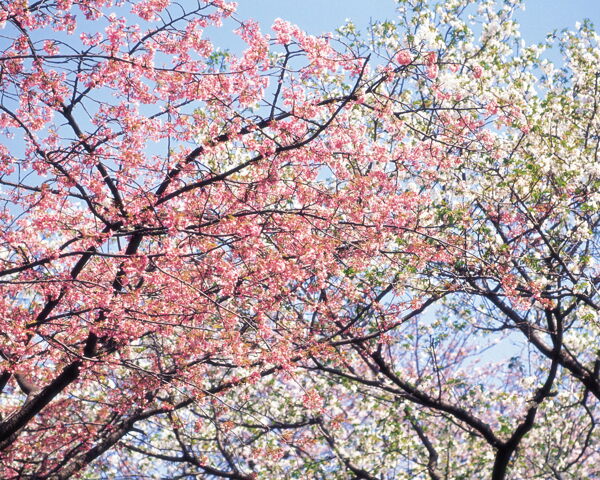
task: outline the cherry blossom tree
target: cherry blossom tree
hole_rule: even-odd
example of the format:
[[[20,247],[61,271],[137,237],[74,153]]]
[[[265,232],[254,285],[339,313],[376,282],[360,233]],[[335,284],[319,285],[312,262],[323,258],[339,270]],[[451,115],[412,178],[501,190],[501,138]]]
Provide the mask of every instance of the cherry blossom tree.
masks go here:
[[[349,22],[333,34],[316,37],[281,19],[268,28],[236,16],[234,4],[223,1],[0,0],[2,35],[0,62],[0,223],[0,307],[0,471],[3,479],[138,478],[540,479],[600,478],[600,438],[596,427],[600,396],[598,207],[600,203],[599,38],[589,21],[533,47],[521,44],[514,16],[518,0],[397,0],[398,19],[376,22],[364,33]],[[234,30],[246,47],[238,55],[217,47],[209,40],[215,29]],[[545,48],[561,52],[564,62],[557,67],[544,56]]]

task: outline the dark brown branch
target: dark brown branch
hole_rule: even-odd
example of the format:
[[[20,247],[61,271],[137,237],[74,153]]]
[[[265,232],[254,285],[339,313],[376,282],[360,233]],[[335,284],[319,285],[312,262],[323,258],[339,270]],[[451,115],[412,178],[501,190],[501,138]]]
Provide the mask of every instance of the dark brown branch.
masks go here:
[[[423,429],[407,408],[404,411],[412,427],[415,431],[428,452],[429,459],[427,465],[428,473],[431,479],[432,480],[442,480],[442,476],[437,470],[437,463],[439,456],[436,450]]]

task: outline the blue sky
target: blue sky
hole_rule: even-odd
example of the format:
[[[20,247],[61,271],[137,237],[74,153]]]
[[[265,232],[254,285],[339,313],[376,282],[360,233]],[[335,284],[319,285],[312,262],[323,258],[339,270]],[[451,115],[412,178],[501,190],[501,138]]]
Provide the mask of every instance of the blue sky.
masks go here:
[[[237,0],[239,18],[253,18],[259,21],[265,33],[275,18],[280,17],[295,23],[313,35],[333,30],[349,17],[358,25],[365,26],[371,17],[377,19],[393,17],[395,1],[391,0]],[[519,13],[518,17],[522,25],[522,36],[528,43],[542,41],[546,33],[554,29],[573,28],[576,22],[588,17],[595,23],[596,27],[600,27],[600,0],[525,0],[526,10]]]
[[[597,32],[600,27],[600,0],[526,0],[526,10],[518,15],[522,28],[521,30],[523,38],[529,43],[543,40],[546,33],[552,29],[573,28],[576,22],[588,18],[594,22]]]

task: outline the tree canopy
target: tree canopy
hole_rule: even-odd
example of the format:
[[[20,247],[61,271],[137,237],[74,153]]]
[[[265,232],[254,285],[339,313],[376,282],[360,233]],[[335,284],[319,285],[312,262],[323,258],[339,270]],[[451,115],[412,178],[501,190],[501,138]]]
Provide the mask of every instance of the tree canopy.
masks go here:
[[[520,0],[396,0],[398,18],[376,21],[362,33],[350,21],[333,34],[315,37],[281,18],[269,27],[235,15],[235,4],[220,0],[0,0],[0,311],[0,476],[4,479],[365,479],[600,479],[599,215],[600,197],[599,36],[587,20],[574,31],[554,32],[540,45],[524,45],[514,18]],[[246,47],[239,54],[222,49],[209,38],[218,29],[234,30]],[[546,49],[561,53],[561,64],[548,61]]]

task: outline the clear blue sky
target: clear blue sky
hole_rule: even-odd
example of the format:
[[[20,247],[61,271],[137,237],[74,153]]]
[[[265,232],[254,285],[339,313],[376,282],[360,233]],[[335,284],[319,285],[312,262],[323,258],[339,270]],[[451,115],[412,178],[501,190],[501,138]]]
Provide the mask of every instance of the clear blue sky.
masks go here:
[[[238,14],[240,18],[254,18],[260,22],[264,33],[268,30],[274,19],[279,17],[297,24],[309,33],[318,34],[333,30],[349,17],[358,25],[365,26],[371,17],[377,19],[394,17],[394,0],[238,0]],[[528,43],[541,41],[548,31],[568,27],[573,28],[576,21],[589,17],[600,29],[600,0],[525,0],[526,10],[519,13],[518,17],[522,25],[522,36]]]

